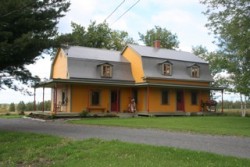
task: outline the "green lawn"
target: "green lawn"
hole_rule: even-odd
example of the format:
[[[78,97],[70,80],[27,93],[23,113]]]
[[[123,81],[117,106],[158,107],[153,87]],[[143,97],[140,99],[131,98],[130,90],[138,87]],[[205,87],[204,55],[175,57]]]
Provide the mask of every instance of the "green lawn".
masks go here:
[[[8,115],[4,114],[2,115],[0,115],[0,118],[12,119],[13,118],[19,118],[23,117],[23,115],[13,114]]]
[[[243,118],[241,117],[219,116],[207,116],[201,117],[195,116],[197,117],[148,117],[126,118],[122,118],[124,119],[118,118],[86,118],[79,120],[73,120],[69,121],[70,123],[79,124],[103,125],[108,126],[118,126],[138,128],[152,128],[170,131],[192,132],[196,133],[211,134],[226,135],[241,136],[245,136],[250,137],[250,118],[248,117]]]
[[[218,155],[209,153],[192,151],[167,147],[151,146],[147,145],[126,143],[114,140],[115,141],[105,141],[97,139],[92,139],[80,141],[75,141],[67,139],[45,135],[41,135],[28,133],[8,132],[0,131],[0,166],[16,167],[17,166],[32,166],[36,167],[43,166],[56,166],[60,167],[67,166],[106,167],[115,166],[123,167],[131,166],[142,167],[146,166],[151,167],[174,166],[172,167],[180,166],[184,167],[188,166],[193,167],[198,167],[202,166],[213,167],[228,166],[226,167],[248,166],[250,163],[250,159],[243,159]]]

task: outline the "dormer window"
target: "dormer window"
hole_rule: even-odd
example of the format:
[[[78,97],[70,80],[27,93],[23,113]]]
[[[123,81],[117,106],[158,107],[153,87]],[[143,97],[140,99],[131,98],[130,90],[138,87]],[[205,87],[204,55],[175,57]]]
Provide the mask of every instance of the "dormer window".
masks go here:
[[[195,65],[191,67],[191,77],[195,78],[199,78],[200,73],[200,69],[199,66]]]
[[[112,76],[112,65],[110,64],[102,64],[101,67],[101,77],[111,78]]]
[[[168,61],[164,61],[166,62],[160,63],[161,67],[162,76],[163,75],[169,76],[172,75],[172,63]]]
[[[162,64],[162,74],[165,75],[171,75],[172,71],[172,67],[171,64]]]

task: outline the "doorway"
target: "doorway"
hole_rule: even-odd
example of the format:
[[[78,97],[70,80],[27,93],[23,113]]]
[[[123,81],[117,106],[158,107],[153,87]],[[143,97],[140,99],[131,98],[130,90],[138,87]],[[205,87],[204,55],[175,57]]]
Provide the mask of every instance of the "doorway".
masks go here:
[[[111,95],[111,112],[119,112],[120,110],[120,91],[118,90],[112,90],[111,93],[110,97]]]
[[[177,111],[185,111],[184,104],[184,91],[182,90],[177,90],[176,93],[176,101],[177,107],[176,105]]]

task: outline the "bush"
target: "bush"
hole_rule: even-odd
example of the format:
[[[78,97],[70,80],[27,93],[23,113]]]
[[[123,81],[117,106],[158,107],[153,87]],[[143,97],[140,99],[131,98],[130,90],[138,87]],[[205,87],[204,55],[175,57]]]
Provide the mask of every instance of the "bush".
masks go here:
[[[85,110],[84,110],[80,113],[80,117],[88,117],[89,116],[89,112]]]

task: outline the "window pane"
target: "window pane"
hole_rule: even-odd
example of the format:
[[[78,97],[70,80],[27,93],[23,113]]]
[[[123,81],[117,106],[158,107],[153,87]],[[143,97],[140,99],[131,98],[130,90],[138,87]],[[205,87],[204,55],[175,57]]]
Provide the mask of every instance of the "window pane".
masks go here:
[[[162,67],[162,71],[163,75],[171,75],[171,64],[163,64]]]
[[[102,76],[105,77],[111,77],[112,75],[112,67],[108,65],[103,65],[102,68]]]
[[[62,90],[61,103],[62,105],[66,103],[66,93],[63,91]]]
[[[162,90],[162,104],[168,104],[168,90]]]
[[[199,67],[192,67],[191,70],[191,76],[194,77],[199,77]]]
[[[99,99],[100,93],[97,91],[92,91],[91,97],[91,101],[92,105],[99,105]]]
[[[191,104],[193,105],[197,105],[197,92],[191,92]]]

